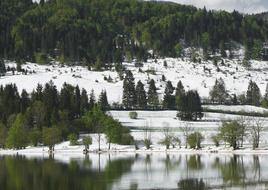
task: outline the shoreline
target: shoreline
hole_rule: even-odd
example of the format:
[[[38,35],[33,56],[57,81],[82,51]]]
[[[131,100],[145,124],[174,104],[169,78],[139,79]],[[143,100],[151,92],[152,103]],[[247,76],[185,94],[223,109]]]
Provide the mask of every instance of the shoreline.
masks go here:
[[[146,149],[137,149],[139,150],[131,149],[111,149],[109,150],[104,148],[99,151],[97,149],[93,149],[89,150],[88,154],[83,154],[83,149],[79,148],[73,149],[56,149],[51,155],[49,152],[47,147],[39,147],[37,148],[28,148],[19,150],[5,149],[0,149],[0,156],[16,156],[14,155],[25,156],[42,155],[46,156],[53,155],[62,155],[77,156],[82,157],[87,155],[98,154],[142,154],[140,155],[147,154],[196,154],[196,155],[200,154],[223,155],[229,154],[234,155],[268,155],[268,149],[264,148],[257,149],[255,150],[247,148],[233,150],[230,148],[225,148],[221,147],[217,149],[217,148],[206,147],[201,149],[189,149],[181,148],[167,149],[169,150],[158,148],[153,148],[148,150]]]

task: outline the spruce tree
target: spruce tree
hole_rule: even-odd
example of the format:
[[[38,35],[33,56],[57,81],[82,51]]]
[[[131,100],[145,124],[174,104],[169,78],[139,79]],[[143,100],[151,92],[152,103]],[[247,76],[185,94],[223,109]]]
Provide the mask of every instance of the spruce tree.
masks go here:
[[[259,106],[260,104],[261,95],[260,90],[256,83],[251,80],[250,81],[248,87],[247,94],[246,92],[247,103],[250,105]]]
[[[81,94],[81,99],[80,110],[82,116],[89,108],[88,96],[87,92],[83,87]]]
[[[135,107],[136,103],[135,83],[135,80],[131,71],[126,71],[125,77],[123,83],[123,104],[126,109],[131,109]]]
[[[0,58],[0,76],[5,75],[6,71],[6,69],[4,61]]]
[[[20,111],[21,113],[25,113],[26,110],[30,104],[30,99],[28,93],[27,94],[26,90],[23,89],[21,94],[20,103]]]
[[[173,109],[175,106],[175,97],[172,95],[174,91],[174,88],[171,82],[172,81],[167,81],[167,82],[164,94],[163,103],[163,108],[166,109]]]
[[[177,116],[182,120],[193,121],[191,120],[195,121],[198,119],[202,119],[203,115],[203,110],[201,104],[201,100],[199,95],[197,91],[188,91],[186,94],[181,97],[182,100],[178,106],[178,111]]]
[[[177,108],[179,104],[180,106],[181,99],[184,94],[185,96],[185,90],[183,85],[181,81],[180,80],[177,84],[175,95],[176,104]]]
[[[107,96],[106,91],[103,90],[100,95],[99,98],[98,104],[100,109],[103,111],[107,111],[109,108],[109,106]]]
[[[149,106],[153,109],[157,108],[159,105],[159,100],[156,87],[155,84],[155,82],[152,78],[149,83],[149,88],[147,94],[148,100],[147,98],[148,106]]]
[[[226,98],[228,95],[225,85],[225,84],[222,78],[218,79],[216,79],[215,83],[210,92],[210,97],[212,102],[222,104],[225,102],[226,102]]]
[[[94,95],[94,90],[91,90],[89,101],[89,109],[91,109],[95,106],[96,102],[95,93]]]
[[[81,98],[80,89],[78,85],[75,87],[74,102],[74,107],[75,117],[78,118],[80,116],[81,112],[80,113],[81,102]]]
[[[138,109],[143,109],[147,107],[147,102],[146,91],[145,91],[143,83],[140,81],[138,81],[136,88],[136,94],[137,100],[137,104],[136,104]]]

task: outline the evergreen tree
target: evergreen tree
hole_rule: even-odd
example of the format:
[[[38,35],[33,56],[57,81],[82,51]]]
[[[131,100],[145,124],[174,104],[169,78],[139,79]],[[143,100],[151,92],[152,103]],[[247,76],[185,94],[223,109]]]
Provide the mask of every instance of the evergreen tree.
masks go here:
[[[183,85],[181,81],[180,80],[177,84],[175,95],[176,106],[178,107],[178,105],[180,105],[182,98],[183,95],[185,95],[185,90]]]
[[[35,101],[42,101],[43,99],[43,86],[40,84],[38,84],[36,90],[32,92],[32,99],[33,103]]]
[[[177,107],[179,108],[177,116],[182,120],[193,121],[191,120],[195,121],[198,119],[202,119],[203,115],[203,110],[201,104],[201,100],[199,95],[197,91],[189,91],[184,95],[183,94],[182,99],[179,106]]]
[[[91,109],[95,106],[96,102],[95,93],[94,95],[94,90],[91,90],[89,102],[89,109]]]
[[[167,81],[166,87],[164,93],[163,104],[163,108],[166,109],[171,109],[175,108],[175,97],[172,95],[174,91],[174,88],[171,82],[172,81]]]
[[[85,112],[86,111],[89,109],[88,95],[86,90],[83,88],[81,94],[81,99],[80,110],[82,116]]]
[[[227,99],[228,95],[225,85],[225,84],[222,78],[218,79],[216,79],[215,83],[210,92],[210,97],[212,102],[222,104],[225,102],[226,102],[226,97]]]
[[[0,58],[0,76],[5,75],[6,71],[6,69],[4,61]]]
[[[103,111],[107,111],[109,108],[109,106],[107,96],[106,91],[103,90],[100,95],[99,98],[98,104],[100,109]]]
[[[25,113],[26,110],[30,104],[30,99],[28,93],[27,94],[26,90],[23,89],[21,94],[20,103],[20,111],[21,113]]]
[[[157,108],[159,105],[159,100],[156,87],[155,84],[155,82],[152,78],[149,83],[149,88],[147,94],[147,98],[148,106],[153,109]]]
[[[143,109],[147,107],[147,102],[146,91],[145,91],[143,83],[140,81],[139,80],[136,86],[136,90],[137,104],[137,108],[139,109]]]
[[[250,105],[259,106],[260,104],[261,95],[260,90],[256,83],[251,80],[250,81],[248,87],[247,94],[246,92],[247,103]]]
[[[126,71],[125,77],[123,83],[123,104],[126,109],[134,108],[136,104],[136,99],[135,84],[135,80],[131,71]]]
[[[80,117],[81,113],[80,106],[81,108],[81,98],[80,89],[78,85],[75,87],[75,92],[74,97],[75,95],[74,100],[74,107],[75,117],[78,118]]]

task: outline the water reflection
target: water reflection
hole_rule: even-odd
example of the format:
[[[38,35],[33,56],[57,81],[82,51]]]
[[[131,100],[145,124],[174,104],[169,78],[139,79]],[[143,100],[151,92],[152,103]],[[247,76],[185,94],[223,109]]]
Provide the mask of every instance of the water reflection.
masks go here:
[[[1,189],[10,190],[34,190],[38,189],[43,190],[71,190],[75,189],[84,190],[128,189],[132,190],[143,189],[172,189],[187,190],[226,189],[236,188],[237,189],[267,189],[268,185],[268,155],[263,155],[259,156],[255,155],[216,155],[211,154],[193,155],[186,154],[182,155],[178,154],[162,154],[157,154],[140,155],[118,154],[90,154],[84,157],[66,159],[60,158],[51,158],[39,159],[35,158],[28,159],[22,156],[4,156],[0,157],[0,185]]]

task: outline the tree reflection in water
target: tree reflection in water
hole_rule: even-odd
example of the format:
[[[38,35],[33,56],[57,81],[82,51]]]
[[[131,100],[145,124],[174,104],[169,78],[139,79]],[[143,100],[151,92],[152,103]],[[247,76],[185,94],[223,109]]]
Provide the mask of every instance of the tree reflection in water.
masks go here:
[[[81,164],[74,160],[67,164],[60,163],[50,159],[41,160],[39,159],[27,159],[21,156],[12,157],[8,156],[6,157],[0,157],[0,185],[1,189],[6,190],[77,190],[102,190],[111,189],[114,181],[121,178],[122,174],[129,172],[134,161],[134,158],[128,158],[112,160],[107,163],[105,168],[101,171],[95,170],[90,167],[91,163],[90,159],[87,157]]]

